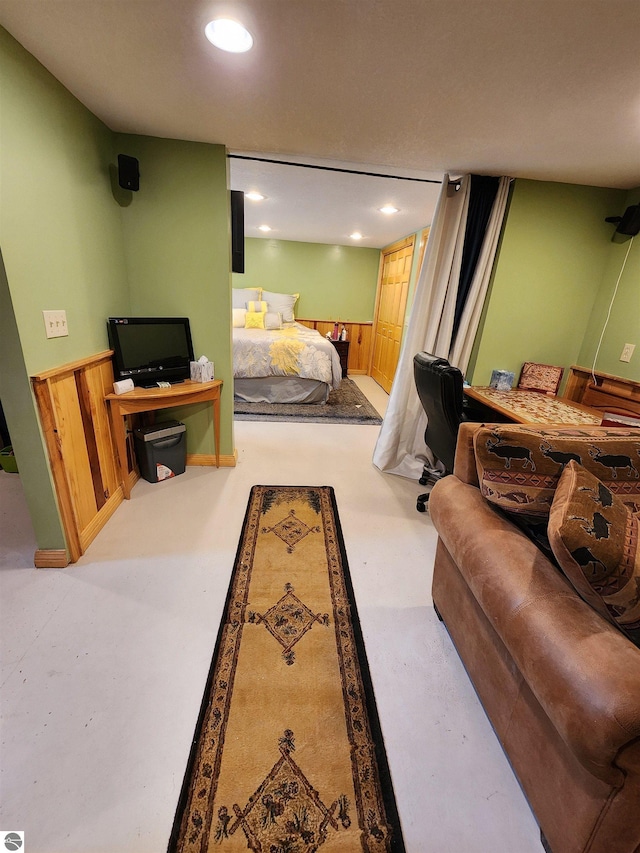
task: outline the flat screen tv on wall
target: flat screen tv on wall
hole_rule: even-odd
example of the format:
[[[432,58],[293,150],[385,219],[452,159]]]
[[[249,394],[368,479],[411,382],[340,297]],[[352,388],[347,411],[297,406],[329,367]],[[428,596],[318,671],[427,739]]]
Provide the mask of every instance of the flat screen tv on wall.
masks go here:
[[[190,363],[194,358],[189,319],[182,317],[113,317],[108,319],[108,333],[110,346],[114,353],[113,358],[115,380],[131,379],[137,387],[154,387],[160,382],[179,383],[190,377]]]

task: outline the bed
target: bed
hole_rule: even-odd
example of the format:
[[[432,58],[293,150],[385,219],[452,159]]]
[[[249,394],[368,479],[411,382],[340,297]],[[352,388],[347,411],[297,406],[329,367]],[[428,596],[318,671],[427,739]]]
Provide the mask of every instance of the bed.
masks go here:
[[[341,383],[342,371],[339,356],[333,344],[314,330],[295,322],[293,310],[298,294],[283,294],[253,289],[233,289],[233,356],[234,398],[247,402],[298,403],[324,403],[332,389],[337,389]]]

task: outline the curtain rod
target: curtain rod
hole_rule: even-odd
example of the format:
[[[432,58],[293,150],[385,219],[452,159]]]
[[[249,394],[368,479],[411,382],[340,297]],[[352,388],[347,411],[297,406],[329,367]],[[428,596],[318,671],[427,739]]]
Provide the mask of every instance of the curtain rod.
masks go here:
[[[369,172],[342,168],[292,162],[241,155],[227,154],[228,159],[250,160],[253,161],[306,168],[359,175],[409,181],[442,184],[441,180],[424,179],[412,177],[408,177]]]

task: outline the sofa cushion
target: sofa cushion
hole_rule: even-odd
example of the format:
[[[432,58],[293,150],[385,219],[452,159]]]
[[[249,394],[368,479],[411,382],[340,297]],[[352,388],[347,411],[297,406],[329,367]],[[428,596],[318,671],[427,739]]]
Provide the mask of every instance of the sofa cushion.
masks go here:
[[[583,599],[624,632],[636,645],[640,646],[640,551],[638,539],[639,518],[596,477],[580,465],[573,461],[568,464],[560,478],[551,509],[548,527],[549,541],[561,569]]]
[[[535,518],[548,518],[559,478],[566,465],[573,460],[592,472],[597,477],[633,511],[640,511],[640,429],[626,429],[597,427],[513,425],[489,425],[477,430],[474,437],[476,463],[481,491],[486,499],[507,511]]]

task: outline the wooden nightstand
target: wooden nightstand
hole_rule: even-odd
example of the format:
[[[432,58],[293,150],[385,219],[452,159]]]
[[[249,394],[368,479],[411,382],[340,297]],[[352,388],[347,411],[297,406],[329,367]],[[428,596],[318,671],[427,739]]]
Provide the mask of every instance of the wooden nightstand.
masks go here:
[[[350,342],[351,341],[331,340],[331,342],[337,350],[340,360],[342,368],[342,376],[343,378],[347,376],[348,364],[348,358]]]

